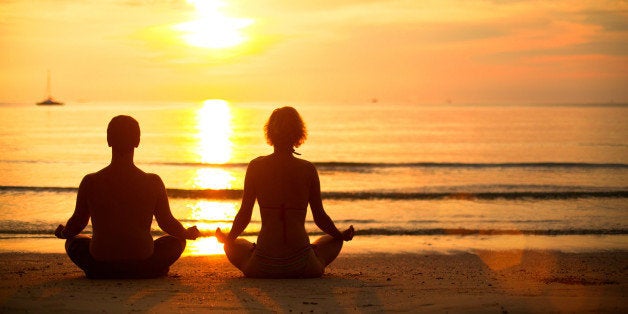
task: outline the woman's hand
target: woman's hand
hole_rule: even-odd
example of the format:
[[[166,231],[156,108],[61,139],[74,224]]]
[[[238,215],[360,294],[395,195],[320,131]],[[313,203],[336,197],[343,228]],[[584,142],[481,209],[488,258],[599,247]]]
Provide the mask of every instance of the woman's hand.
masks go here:
[[[229,241],[228,236],[228,235],[223,232],[222,231],[220,228],[217,228],[215,232],[215,236],[220,243],[225,243]]]
[[[347,229],[345,230],[341,233],[342,235],[342,239],[345,241],[351,241],[353,238],[355,234],[355,231],[352,225]]]
[[[60,224],[56,229],[54,233],[56,237],[61,239],[65,239],[65,236],[63,234],[63,230],[65,229],[64,225]]]
[[[200,232],[195,225],[186,229],[186,239],[194,240],[198,238],[200,236]]]

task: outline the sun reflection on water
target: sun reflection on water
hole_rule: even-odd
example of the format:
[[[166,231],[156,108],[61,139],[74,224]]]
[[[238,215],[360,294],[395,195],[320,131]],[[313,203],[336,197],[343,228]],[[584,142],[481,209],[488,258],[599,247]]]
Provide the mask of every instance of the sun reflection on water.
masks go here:
[[[208,167],[198,168],[193,179],[193,187],[205,189],[231,189],[235,179],[232,173],[219,167],[219,165],[229,162],[232,156],[232,115],[229,103],[223,100],[213,99],[204,101],[202,106],[197,112],[197,152],[200,162],[212,164]],[[207,255],[224,254],[223,245],[212,235],[216,228],[229,229],[237,211],[235,202],[229,201],[218,201],[200,200],[188,205],[189,212],[187,216],[201,231],[203,236],[194,241],[188,241],[184,255]]]
[[[231,110],[228,102],[224,100],[214,99],[204,101],[202,106],[197,112],[197,127],[199,143],[198,148],[198,152],[200,156],[201,162],[208,163],[224,163],[230,160],[232,152],[232,144],[230,138],[232,134],[232,119]]]
[[[193,179],[194,187],[198,188],[207,189],[231,189],[235,180],[234,176],[229,172],[223,169],[217,168],[202,168],[197,170],[196,171],[196,175]]]
[[[211,255],[220,255],[224,254],[223,243],[218,242],[216,238],[212,236],[213,237],[207,237],[197,238],[196,240],[187,242],[185,251],[183,252],[182,256],[188,256]]]
[[[198,141],[197,148],[197,152],[201,163],[223,164],[229,161],[232,155],[232,144],[231,140],[232,130],[232,116],[230,107],[227,101],[216,99],[204,101],[202,106],[197,112],[197,135]],[[215,167],[209,168],[200,168],[196,170],[196,175],[193,180],[194,186],[198,188],[225,189],[230,189],[235,179],[231,173],[223,169]]]
[[[213,232],[219,227],[224,230],[230,228],[231,222],[235,216],[237,211],[235,202],[225,201],[218,201],[200,200],[187,206],[190,210],[188,218],[194,221],[199,230],[201,230],[203,236],[194,241],[188,241],[186,249],[185,255],[207,255],[224,254],[222,244],[217,241],[213,236]]]

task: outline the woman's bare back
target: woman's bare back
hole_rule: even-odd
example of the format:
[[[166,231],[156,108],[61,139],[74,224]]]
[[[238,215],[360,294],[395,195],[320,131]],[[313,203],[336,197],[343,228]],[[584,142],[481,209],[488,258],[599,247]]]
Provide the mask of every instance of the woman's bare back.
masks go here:
[[[273,256],[280,256],[292,253],[309,245],[309,239],[304,226],[312,183],[313,177],[316,173],[312,164],[308,162],[289,155],[272,154],[267,156],[256,158],[250,165],[250,177],[260,209],[262,221],[262,227],[258,239],[258,248]]]

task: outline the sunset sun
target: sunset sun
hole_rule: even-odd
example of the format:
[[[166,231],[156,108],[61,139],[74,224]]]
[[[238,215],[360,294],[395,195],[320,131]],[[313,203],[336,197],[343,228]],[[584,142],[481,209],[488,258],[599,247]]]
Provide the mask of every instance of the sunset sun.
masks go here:
[[[224,14],[220,9],[227,5],[222,1],[218,0],[187,0],[195,7],[197,15],[197,19],[176,25],[175,29],[182,32],[182,38],[190,45],[203,48],[218,49],[231,48],[239,45],[247,41],[247,38],[242,31],[253,23],[253,19],[231,17]]]

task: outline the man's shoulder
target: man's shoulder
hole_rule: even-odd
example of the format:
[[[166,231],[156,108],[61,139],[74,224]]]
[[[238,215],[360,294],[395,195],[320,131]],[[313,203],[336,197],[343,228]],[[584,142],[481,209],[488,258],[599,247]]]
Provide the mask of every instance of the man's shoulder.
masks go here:
[[[83,181],[91,181],[98,178],[102,176],[102,171],[104,170],[99,170],[101,171],[86,174],[83,178]]]
[[[106,166],[105,168],[93,173],[90,173],[84,176],[83,181],[92,181],[97,180],[101,178],[106,178],[111,176]],[[138,172],[135,173],[134,176],[138,175],[147,179],[148,181],[153,182],[160,182],[162,181],[159,175],[154,173],[149,173],[145,172],[140,169],[137,169]]]
[[[144,173],[146,179],[150,186],[157,189],[163,189],[164,185],[163,181],[159,175],[154,173]]]
[[[160,176],[158,174],[154,173],[144,173],[144,174],[149,180],[158,181],[162,181]]]
[[[99,177],[102,177],[102,170],[100,170],[100,171],[88,174],[83,177],[80,183],[79,188],[81,190],[91,189],[90,186],[98,185]]]
[[[84,178],[88,178],[93,179],[101,177],[105,177],[110,170],[110,166],[107,166],[95,172],[85,175]]]

